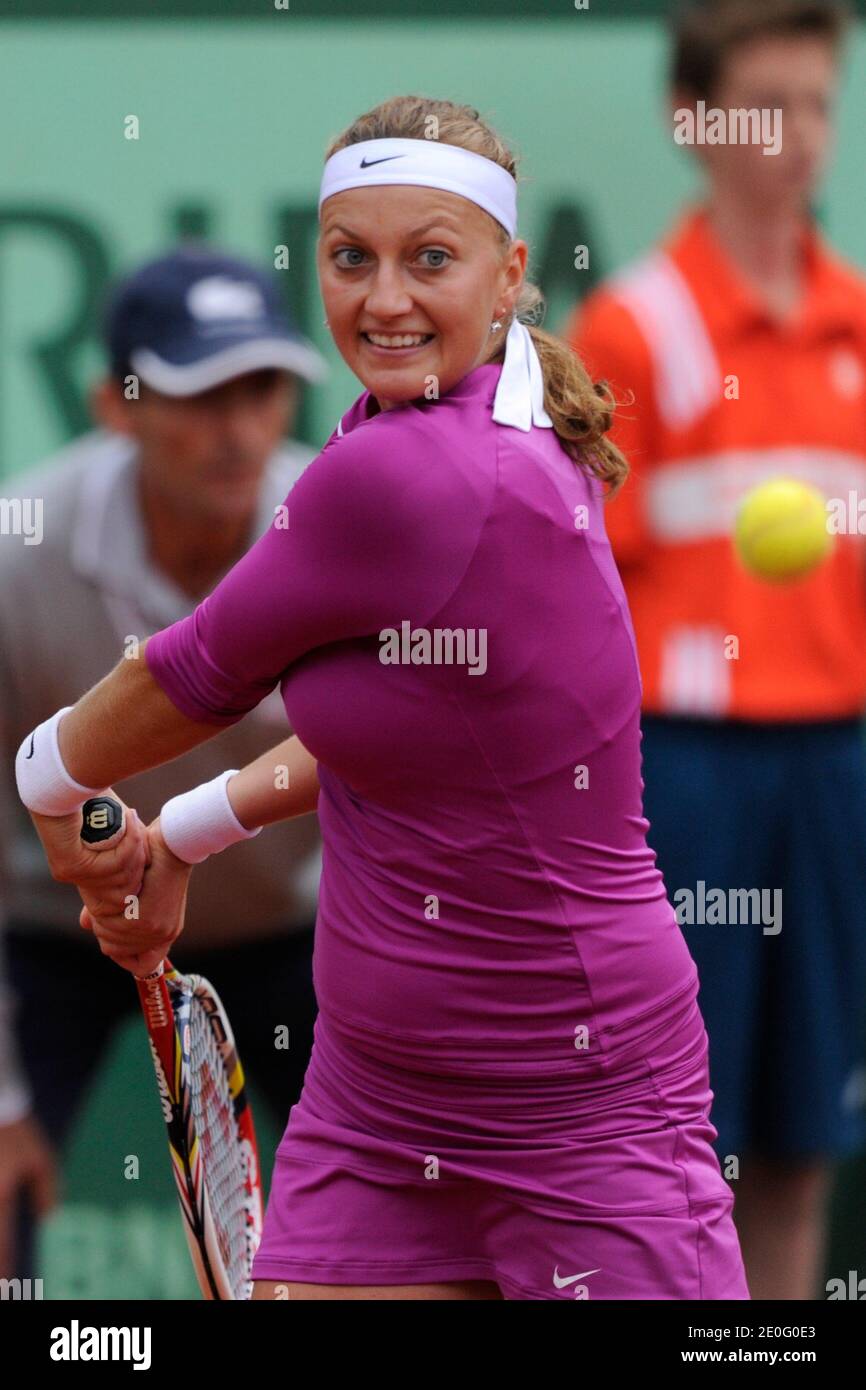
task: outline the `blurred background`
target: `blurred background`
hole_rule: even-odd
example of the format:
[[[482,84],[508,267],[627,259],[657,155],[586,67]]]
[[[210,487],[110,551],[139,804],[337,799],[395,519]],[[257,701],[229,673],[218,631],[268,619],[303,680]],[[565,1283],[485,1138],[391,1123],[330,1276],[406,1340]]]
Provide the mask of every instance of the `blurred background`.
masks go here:
[[[352,118],[389,95],[415,92],[474,104],[519,152],[522,164],[520,234],[530,242],[530,270],[549,298],[547,326],[556,331],[595,282],[657,240],[695,183],[691,161],[670,141],[664,116],[665,4],[646,0],[591,0],[587,8],[529,0],[443,0],[416,6],[401,0],[294,0],[283,10],[269,0],[0,0],[0,90],[5,154],[0,169],[0,482],[33,465],[89,426],[86,390],[103,365],[97,335],[99,307],[108,280],[188,236],[205,238],[263,265],[273,265],[277,247],[289,247],[290,265],[280,273],[286,299],[302,332],[329,358],[331,378],[305,390],[294,435],[318,450],[359,388],[330,345],[315,282],[316,199],[325,144]],[[175,1298],[196,1295],[177,1213],[144,1033],[137,1020],[123,1029],[70,1140],[63,1201],[44,1231],[40,1267],[49,1297]],[[863,195],[863,128],[866,123],[866,39],[861,18],[848,58],[835,161],[818,209],[821,222],[839,251],[866,271],[866,199]],[[834,1197],[828,1277],[866,1268],[866,1155],[846,1163]],[[108,1173],[100,1150],[115,1127],[143,1161],[134,1200],[118,1166]],[[277,1139],[262,1117],[260,1143],[266,1161]],[[575,270],[573,246],[589,246],[589,268]],[[139,119],[138,139],[123,134],[129,116]]]

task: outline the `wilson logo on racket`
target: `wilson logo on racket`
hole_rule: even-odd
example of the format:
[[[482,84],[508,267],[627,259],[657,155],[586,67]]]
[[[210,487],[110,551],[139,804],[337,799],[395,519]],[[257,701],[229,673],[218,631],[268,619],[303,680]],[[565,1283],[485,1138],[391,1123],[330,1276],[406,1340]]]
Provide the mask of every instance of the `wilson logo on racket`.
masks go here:
[[[169,1021],[169,1015],[167,1010],[163,993],[157,986],[157,982],[149,978],[147,981],[139,981],[140,995],[147,1025],[149,1030],[158,1030],[167,1026]]]
[[[172,1100],[169,1089],[153,1040],[149,1036],[148,1040],[153,1061],[164,1122],[168,1125],[172,1122],[173,1116]]]

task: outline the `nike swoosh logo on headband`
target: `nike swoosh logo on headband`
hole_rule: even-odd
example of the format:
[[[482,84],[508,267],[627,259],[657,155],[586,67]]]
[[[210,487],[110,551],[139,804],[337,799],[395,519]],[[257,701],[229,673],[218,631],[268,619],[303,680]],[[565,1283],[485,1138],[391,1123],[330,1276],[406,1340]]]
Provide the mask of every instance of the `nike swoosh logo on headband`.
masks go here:
[[[30,748],[25,757],[29,759],[33,756],[34,747],[34,743],[35,733],[31,735]]]
[[[390,160],[402,158],[404,156],[391,156],[387,157],[382,157],[368,162],[364,157],[360,164],[359,168],[366,168],[376,164]]]

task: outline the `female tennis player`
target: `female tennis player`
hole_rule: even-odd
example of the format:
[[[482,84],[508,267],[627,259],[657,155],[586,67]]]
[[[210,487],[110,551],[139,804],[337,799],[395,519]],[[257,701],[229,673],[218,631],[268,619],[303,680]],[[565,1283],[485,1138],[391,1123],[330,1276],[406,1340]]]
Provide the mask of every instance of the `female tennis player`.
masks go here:
[[[77,877],[103,950],[141,969],[161,959],[180,929],[190,865],[275,820],[318,808],[325,847],[314,966],[320,1012],[305,1087],[280,1144],[254,1278],[256,1299],[748,1299],[728,1189],[713,1151],[705,1030],[696,1004],[697,978],[645,835],[641,800],[638,667],[629,615],[603,527],[603,496],[622,481],[627,465],[605,438],[612,403],[567,347],[534,325],[540,292],[526,281],[527,242],[517,238],[515,158],[472,107],[402,96],[362,116],[330,146],[321,184],[318,268],[326,315],[338,349],[365,388],[287,498],[285,512],[190,616],[161,631],[78,702],[35,731],[36,759],[19,752],[19,785],[58,872]],[[116,912],[118,865],[130,853],[129,883],[141,871],[141,830],[104,858],[107,889],[71,837],[80,803],[110,782],[170,759],[241,718],[279,684],[295,737],[247,767],[172,799],[152,827],[138,922]]]

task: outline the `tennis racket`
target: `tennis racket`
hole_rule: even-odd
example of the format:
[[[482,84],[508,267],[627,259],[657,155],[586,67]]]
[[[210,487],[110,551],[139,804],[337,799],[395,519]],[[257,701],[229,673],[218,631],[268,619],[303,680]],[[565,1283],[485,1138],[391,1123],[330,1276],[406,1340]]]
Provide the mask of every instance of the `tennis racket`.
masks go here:
[[[251,1294],[250,1270],[262,1230],[262,1192],[258,1151],[244,1075],[227,1015],[215,990],[204,977],[179,973],[167,958],[156,971],[136,981],[147,1028],[184,1228],[199,1285],[206,1300],[246,1300]],[[103,796],[88,800],[83,806],[82,840],[93,845],[126,830],[123,809],[114,798]]]

